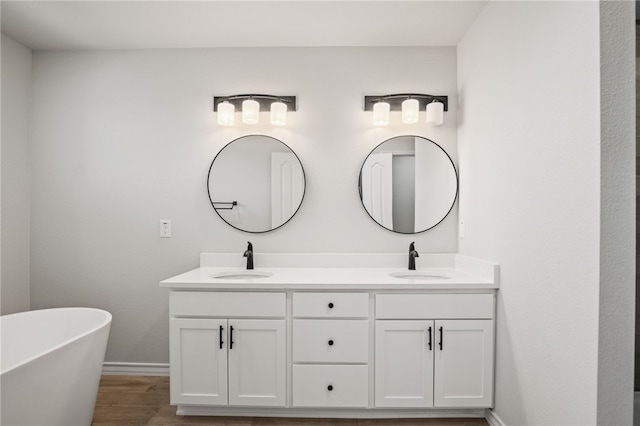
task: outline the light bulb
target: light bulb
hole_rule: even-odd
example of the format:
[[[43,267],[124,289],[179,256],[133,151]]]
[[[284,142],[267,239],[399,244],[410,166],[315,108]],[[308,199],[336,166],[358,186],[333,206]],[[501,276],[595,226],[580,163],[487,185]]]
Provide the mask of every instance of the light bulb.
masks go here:
[[[444,103],[438,101],[434,101],[428,104],[427,103],[426,114],[426,120],[427,124],[434,125],[441,125],[443,122]]]
[[[256,101],[252,99],[249,99],[242,102],[242,121],[247,124],[257,124],[259,121],[260,104]]]
[[[408,99],[402,102],[402,122],[406,124],[410,124],[418,122],[419,116],[419,101],[416,99]]]
[[[282,126],[286,125],[287,111],[287,105],[284,103],[279,101],[271,103],[270,112],[270,121],[272,125],[277,126]]]
[[[225,126],[233,126],[235,123],[235,106],[227,101],[223,102],[218,104],[217,109],[218,116],[217,117],[217,121],[218,125]]]
[[[382,101],[374,104],[373,107],[373,124],[377,126],[381,126],[388,125],[390,121],[390,103]]]

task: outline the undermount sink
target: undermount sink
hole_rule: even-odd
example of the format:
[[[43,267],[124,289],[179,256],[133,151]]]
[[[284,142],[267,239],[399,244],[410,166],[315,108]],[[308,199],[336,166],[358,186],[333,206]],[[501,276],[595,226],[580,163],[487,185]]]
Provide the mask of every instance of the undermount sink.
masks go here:
[[[232,271],[222,272],[212,275],[212,278],[217,279],[245,280],[246,279],[257,279],[271,277],[273,273],[261,271],[245,270],[240,271]]]
[[[392,277],[402,279],[423,280],[437,280],[450,279],[450,277],[445,275],[423,271],[403,271],[401,272],[396,272],[388,274]]]

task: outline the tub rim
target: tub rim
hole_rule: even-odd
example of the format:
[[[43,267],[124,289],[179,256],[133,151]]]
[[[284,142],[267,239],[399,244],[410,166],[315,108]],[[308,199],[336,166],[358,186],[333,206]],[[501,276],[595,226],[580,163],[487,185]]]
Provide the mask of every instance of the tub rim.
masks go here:
[[[6,374],[21,368],[48,354],[53,352],[63,347],[71,344],[89,335],[94,333],[111,324],[113,316],[110,312],[100,308],[84,307],[57,307],[55,308],[49,308],[30,310],[0,316],[0,326],[4,318],[19,316],[27,316],[33,313],[45,313],[51,311],[88,311],[99,312],[105,315],[104,321],[88,330],[69,339],[64,340],[57,344],[52,346],[46,351],[30,357],[26,357],[23,361],[16,364],[7,369],[3,369],[0,363],[0,378]]]

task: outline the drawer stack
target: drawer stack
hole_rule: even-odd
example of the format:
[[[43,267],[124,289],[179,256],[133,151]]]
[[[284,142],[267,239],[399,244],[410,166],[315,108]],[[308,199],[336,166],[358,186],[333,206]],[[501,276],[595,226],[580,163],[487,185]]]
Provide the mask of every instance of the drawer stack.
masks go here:
[[[368,407],[369,349],[369,293],[318,293],[294,292],[293,297],[293,406],[302,407]]]

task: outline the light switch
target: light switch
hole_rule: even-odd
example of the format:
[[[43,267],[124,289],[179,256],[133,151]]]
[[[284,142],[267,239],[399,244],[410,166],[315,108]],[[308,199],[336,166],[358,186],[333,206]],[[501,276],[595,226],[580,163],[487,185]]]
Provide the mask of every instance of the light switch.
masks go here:
[[[171,238],[171,220],[160,220],[160,237],[163,238]]]
[[[459,223],[459,237],[460,239],[464,239],[466,230],[465,228],[465,224],[464,220],[460,220]]]

